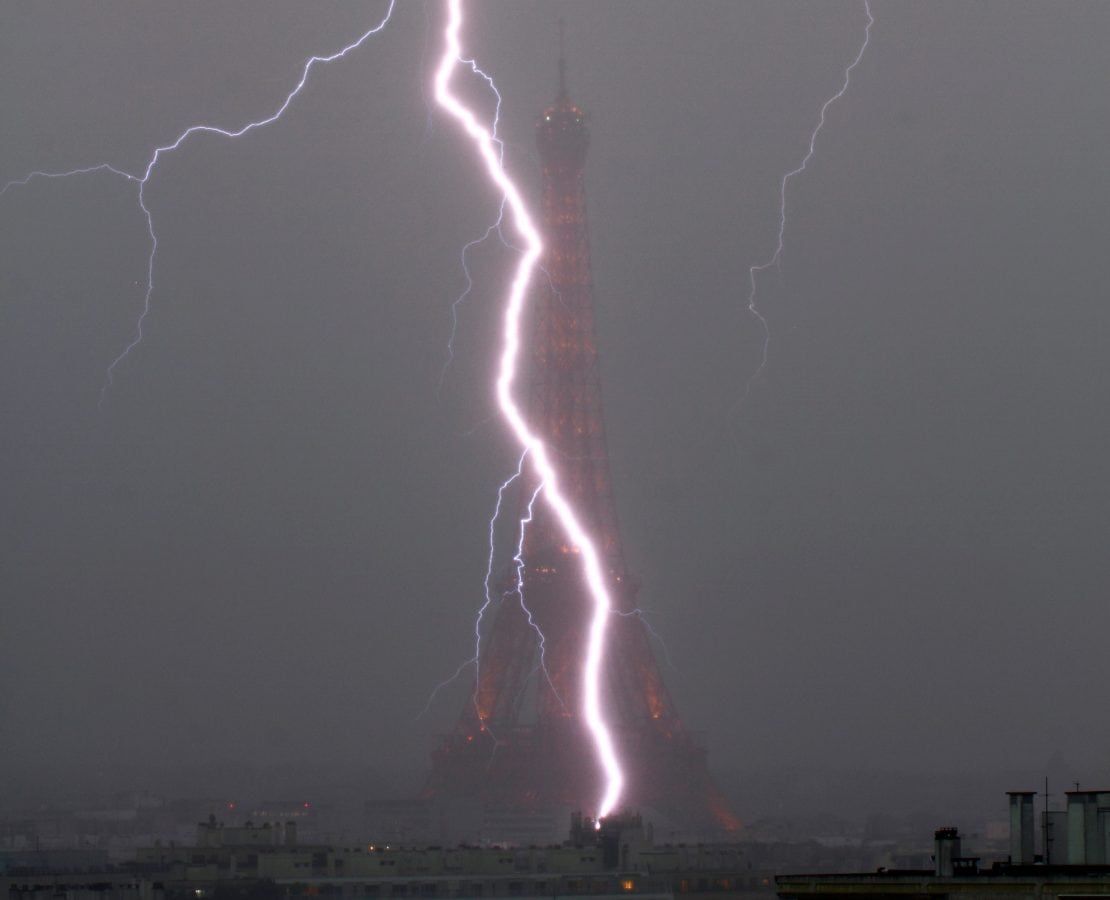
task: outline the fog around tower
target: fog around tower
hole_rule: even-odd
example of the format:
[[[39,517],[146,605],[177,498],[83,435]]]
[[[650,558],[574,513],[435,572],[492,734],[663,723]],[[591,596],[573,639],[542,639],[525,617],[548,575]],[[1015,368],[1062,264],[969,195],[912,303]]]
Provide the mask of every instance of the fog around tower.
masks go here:
[[[1089,709],[1105,679],[1107,466],[1106,235],[1110,201],[1104,158],[1109,10],[1100,4],[876,2],[872,44],[825,128],[809,171],[791,185],[785,256],[759,283],[773,339],[766,372],[736,408],[759,354],[759,330],[745,311],[748,268],[773,246],[779,179],[802,155],[817,112],[860,43],[862,4],[476,3],[466,39],[502,88],[507,162],[539,194],[534,117],[556,94],[556,19],[567,19],[568,91],[590,116],[591,150],[586,175],[608,441],[625,548],[651,622],[666,643],[668,688],[740,802],[806,781],[930,791],[981,771],[1041,772],[1056,753],[1061,778],[1102,772],[1110,729]],[[103,370],[130,336],[141,299],[147,240],[131,187],[100,177],[24,189],[0,199],[4,440],[0,444],[0,739],[6,792],[172,777],[195,786],[219,782],[213,772],[329,770],[371,789],[421,775],[434,735],[452,724],[467,685],[447,689],[419,718],[431,689],[467,657],[484,571],[488,512],[517,455],[492,413],[490,347],[510,252],[491,243],[472,254],[475,290],[461,309],[453,362],[440,389],[453,301],[465,285],[458,252],[496,217],[497,201],[474,176],[467,150],[429,100],[438,8],[409,4],[375,43],[315,78],[287,121],[238,145],[200,137],[164,165],[147,192],[162,242],[147,338],[98,409]],[[380,15],[380,4],[252,2],[207,7],[112,2],[62,6],[11,4],[0,9],[0,179],[107,159],[133,168],[150,148],[199,118],[234,123],[273,105],[308,54],[333,50]]]

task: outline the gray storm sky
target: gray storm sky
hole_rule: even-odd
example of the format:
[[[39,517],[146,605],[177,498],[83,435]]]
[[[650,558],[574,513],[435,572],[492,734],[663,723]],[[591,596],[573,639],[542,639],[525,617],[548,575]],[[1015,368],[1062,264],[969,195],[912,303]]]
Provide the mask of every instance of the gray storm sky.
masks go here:
[[[1040,764],[1057,748],[1086,767],[1107,764],[1110,722],[1099,710],[1110,677],[1107,524],[1110,507],[1110,332],[1109,3],[875,2],[872,41],[845,98],[832,107],[809,169],[790,184],[785,255],[759,282],[773,341],[765,374],[736,408],[759,358],[759,327],[745,312],[748,267],[771,254],[777,229],[779,177],[802,158],[820,106],[837,88],[864,35],[863,3],[473,2],[464,40],[501,87],[508,167],[536,195],[533,120],[555,92],[556,19],[566,17],[570,93],[592,116],[587,182],[609,442],[627,550],[653,623],[669,644],[669,683],[688,725],[705,734],[716,769],[778,764],[928,768]],[[147,333],[98,409],[105,367],[130,339],[141,301],[148,240],[132,186],[107,176],[35,184],[0,197],[0,740],[8,774],[33,766],[316,758],[411,766],[458,714],[466,688],[449,690],[415,723],[431,688],[468,655],[485,562],[486,518],[516,454],[493,414],[489,378],[509,254],[492,244],[474,253],[475,291],[461,311],[453,361],[439,390],[454,299],[463,286],[458,249],[492,222],[498,201],[477,174],[471,149],[433,106],[427,74],[439,50],[440,5],[403,1],[389,27],[346,60],[318,70],[282,122],[236,142],[200,135],[161,163],[146,192],[161,242]],[[306,55],[333,52],[382,16],[383,2],[7,2],[0,6],[0,180],[105,161],[133,170],[191,123],[236,126],[271,111],[294,83]]]

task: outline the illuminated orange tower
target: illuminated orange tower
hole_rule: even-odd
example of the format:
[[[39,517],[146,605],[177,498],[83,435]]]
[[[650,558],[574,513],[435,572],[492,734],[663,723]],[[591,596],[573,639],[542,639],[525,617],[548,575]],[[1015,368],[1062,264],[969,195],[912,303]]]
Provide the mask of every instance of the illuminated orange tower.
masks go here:
[[[623,806],[661,815],[677,828],[705,833],[738,827],[707,771],[704,752],[682,726],[664,683],[643,622],[635,612],[636,583],[627,570],[613,496],[602,405],[583,171],[590,137],[583,112],[567,97],[564,63],[560,57],[558,97],[537,122],[537,140],[543,167],[542,223],[546,253],[535,296],[528,411],[530,422],[543,436],[560,471],[564,491],[599,544],[617,609],[610,624],[604,700],[627,777]],[[506,577],[499,603],[484,633],[473,702],[467,702],[455,730],[435,750],[425,798],[467,800],[507,809],[579,809],[590,815],[600,796],[602,778],[580,710],[582,663],[591,607],[579,558],[541,498],[526,532],[522,591],[516,592],[516,568]],[[527,469],[518,483],[519,509],[523,517],[538,484]]]

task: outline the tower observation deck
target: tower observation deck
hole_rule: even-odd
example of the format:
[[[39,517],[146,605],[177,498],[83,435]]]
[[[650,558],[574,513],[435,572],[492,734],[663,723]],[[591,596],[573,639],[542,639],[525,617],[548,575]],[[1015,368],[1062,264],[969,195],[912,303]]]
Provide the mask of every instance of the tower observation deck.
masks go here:
[[[607,451],[596,335],[584,172],[590,136],[584,112],[568,98],[562,60],[557,101],[542,112],[535,129],[542,166],[542,228],[546,250],[531,302],[534,317],[527,388],[529,422],[547,441],[565,493],[598,544],[615,608],[607,645],[603,699],[627,778],[621,805],[655,815],[679,830],[705,835],[739,827],[707,771],[705,753],[682,724],[666,688],[643,621],[635,614],[637,584],[626,568]],[[484,629],[478,678],[453,732],[435,748],[423,797],[433,802],[469,802],[499,809],[592,811],[601,793],[601,774],[580,707],[583,652],[592,606],[578,555],[541,499],[525,537],[523,591],[526,604],[545,639],[543,648],[514,589],[516,572],[507,573],[491,623]],[[527,466],[518,484],[518,508],[522,515],[538,484]]]

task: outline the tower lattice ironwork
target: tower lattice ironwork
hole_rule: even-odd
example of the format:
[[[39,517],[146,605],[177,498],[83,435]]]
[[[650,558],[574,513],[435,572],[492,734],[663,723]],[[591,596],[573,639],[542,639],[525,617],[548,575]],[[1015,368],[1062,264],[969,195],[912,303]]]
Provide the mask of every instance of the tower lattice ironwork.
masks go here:
[[[627,774],[624,806],[657,811],[679,826],[704,831],[738,827],[707,771],[705,753],[680,721],[665,685],[644,624],[636,613],[636,584],[626,566],[614,500],[602,405],[583,171],[590,137],[583,112],[567,96],[562,58],[559,96],[537,122],[537,138],[543,169],[542,220],[545,242],[544,271],[536,288],[529,388],[529,419],[544,437],[559,467],[562,486],[600,546],[616,608],[609,630],[604,699]],[[578,555],[540,499],[526,533],[521,603],[514,566],[483,639],[477,682],[453,732],[437,746],[423,796],[431,800],[469,800],[500,807],[592,809],[601,792],[600,773],[580,709],[583,650],[591,608]],[[526,467],[518,486],[522,514],[538,485]]]

